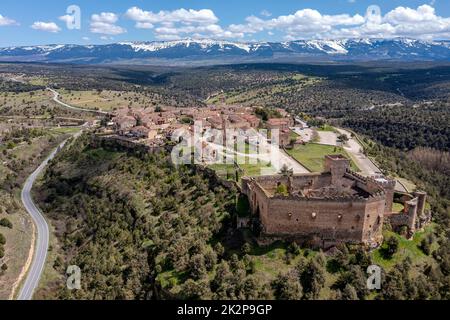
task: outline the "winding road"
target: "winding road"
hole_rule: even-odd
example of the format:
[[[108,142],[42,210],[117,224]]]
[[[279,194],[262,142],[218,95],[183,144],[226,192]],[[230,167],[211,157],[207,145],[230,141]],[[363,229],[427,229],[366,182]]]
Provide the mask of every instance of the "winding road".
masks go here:
[[[25,208],[32,218],[37,232],[33,258],[32,262],[18,296],[16,300],[31,300],[36,289],[37,288],[45,266],[49,245],[49,227],[43,215],[33,201],[31,193],[32,188],[37,178],[44,170],[47,165],[66,144],[70,138],[63,141],[27,179],[23,187],[21,194],[21,200]],[[47,89],[54,93],[54,101],[68,108],[76,110],[87,111],[85,110],[70,106],[58,100],[58,93],[52,89]],[[72,136],[75,140],[82,134],[83,130],[81,130]],[[96,113],[107,114],[101,111],[88,110]],[[82,128],[87,126],[86,122],[82,127]]]
[[[44,170],[50,160],[52,160],[60,149],[63,148],[67,141],[67,139],[60,144],[58,148],[53,151],[47,158],[27,179],[22,190],[21,197],[22,202],[25,208],[32,218],[36,227],[37,234],[33,260],[24,283],[18,295],[18,300],[32,300],[33,294],[39,283],[40,278],[43,271],[47,255],[49,244],[49,230],[48,225],[44,217],[38,208],[34,203],[31,194],[31,190],[36,179]]]
[[[72,110],[86,112],[95,113],[101,115],[107,115],[110,113],[103,111],[99,110],[87,109],[76,107],[69,105],[59,100],[59,95],[60,95],[56,90],[49,88],[46,89],[53,93],[53,101],[67,108]]]

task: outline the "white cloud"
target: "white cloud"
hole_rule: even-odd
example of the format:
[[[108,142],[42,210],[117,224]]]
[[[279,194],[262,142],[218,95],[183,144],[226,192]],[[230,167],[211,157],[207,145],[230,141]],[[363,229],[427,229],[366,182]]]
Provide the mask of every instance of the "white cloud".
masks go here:
[[[17,25],[18,23],[14,20],[7,17],[4,17],[4,16],[0,14],[0,26],[4,26]]]
[[[36,30],[44,31],[49,32],[56,33],[60,31],[61,31],[61,29],[56,23],[52,22],[48,22],[36,21],[38,22],[34,22],[32,26],[30,27]]]
[[[152,23],[148,22],[136,22],[136,28],[141,29],[153,29],[154,27],[154,25]]]
[[[151,30],[157,39],[179,39],[185,37],[227,39],[241,39],[261,32],[261,36],[268,35],[280,34],[286,39],[337,38],[353,38],[376,37],[384,38],[399,37],[406,37],[430,39],[442,38],[448,40],[450,32],[450,18],[438,16],[432,5],[425,4],[415,8],[411,8],[399,6],[383,15],[377,13],[376,7],[372,6],[365,15],[344,13],[331,15],[323,13],[317,10],[305,8],[289,14],[272,17],[271,13],[266,10],[261,11],[259,16],[252,15],[247,17],[242,23],[224,26],[219,23],[219,19],[213,11],[208,9],[195,10],[191,9],[180,9],[156,12],[146,11],[138,7],[129,8],[125,15],[129,19],[134,20],[136,28]],[[110,26],[115,24],[118,16],[112,15],[107,22],[106,16],[96,23],[106,23]],[[99,24],[98,29],[104,30],[105,26]],[[351,2],[357,1],[347,0]]]
[[[195,9],[178,9],[171,11],[160,11],[156,13],[151,11],[146,11],[137,7],[132,7],[126,11],[126,17],[136,22],[135,27],[141,29],[153,29],[156,38],[163,40],[175,40],[183,37],[206,38],[241,38],[245,35],[241,32],[234,32],[230,30],[225,30],[218,24],[219,20],[213,11],[209,9],[193,10]]]
[[[230,25],[229,29],[235,32],[255,33],[267,30],[279,30],[286,33],[289,39],[299,37],[310,37],[322,33],[326,33],[332,31],[333,27],[338,26],[351,26],[364,23],[365,18],[358,14],[353,16],[347,14],[331,15],[322,15],[319,11],[311,9],[302,9],[304,10],[299,10],[293,14],[280,16],[272,19],[266,20],[254,16],[246,17],[246,24],[236,25]]]
[[[409,37],[429,39],[438,38],[447,38],[450,31],[450,18],[444,18],[437,15],[434,8],[429,5],[423,5],[415,9],[404,7],[398,7],[384,15],[375,15],[367,13],[364,17],[358,14],[354,15],[345,14],[325,15],[316,10],[310,9],[300,10],[292,14],[279,16],[271,19],[263,19],[253,16],[247,17],[244,24],[234,24],[229,26],[229,30],[246,34],[253,34],[264,31],[277,30],[284,34],[285,39],[332,38],[342,38],[379,37],[383,38],[398,37]]]
[[[183,9],[179,9],[171,11],[161,11],[157,13],[150,11],[145,11],[142,9],[137,7],[133,7],[128,9],[126,15],[130,19],[139,22],[144,22],[154,24],[165,22],[178,22],[186,24],[216,24],[219,20],[215,15],[213,11],[209,9],[203,9],[199,10],[189,9],[190,10]]]
[[[86,37],[82,37],[82,40],[86,41],[90,41],[90,38],[85,36]]]
[[[100,34],[109,35],[117,35],[121,34],[126,33],[126,29],[123,28],[114,24],[118,21],[118,17],[116,14],[108,12],[103,12],[99,14],[94,14],[91,16],[90,29],[91,32]]]

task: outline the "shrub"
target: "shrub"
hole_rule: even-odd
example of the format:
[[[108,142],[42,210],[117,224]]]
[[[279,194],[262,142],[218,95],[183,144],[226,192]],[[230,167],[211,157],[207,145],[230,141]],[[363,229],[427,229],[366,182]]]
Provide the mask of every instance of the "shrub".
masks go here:
[[[1,226],[11,229],[13,228],[13,225],[10,220],[6,218],[2,218],[0,221],[0,226]]]
[[[397,251],[398,250],[399,242],[397,238],[392,236],[393,237],[388,238],[386,242],[386,252],[389,257],[392,257]]]
[[[419,248],[427,255],[430,255],[431,251],[431,246],[429,242],[428,243],[427,239],[423,239],[420,244]]]

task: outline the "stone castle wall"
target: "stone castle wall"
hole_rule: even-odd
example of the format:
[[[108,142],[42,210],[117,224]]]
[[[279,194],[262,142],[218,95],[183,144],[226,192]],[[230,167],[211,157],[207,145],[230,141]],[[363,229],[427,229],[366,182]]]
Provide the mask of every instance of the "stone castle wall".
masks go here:
[[[385,206],[385,197],[376,197],[371,199],[339,198],[318,199],[295,196],[272,196],[255,184],[248,181],[243,184],[243,191],[249,198],[253,214],[259,216],[263,227],[264,235],[291,237],[308,239],[312,237],[318,238],[324,243],[339,243],[343,242],[356,243],[364,243],[370,245],[382,242],[382,229]],[[269,179],[265,177],[261,180]]]

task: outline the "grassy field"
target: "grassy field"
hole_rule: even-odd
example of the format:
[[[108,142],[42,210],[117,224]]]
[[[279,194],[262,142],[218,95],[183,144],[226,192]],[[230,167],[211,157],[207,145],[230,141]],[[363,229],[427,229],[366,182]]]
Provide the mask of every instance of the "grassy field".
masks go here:
[[[52,117],[79,118],[81,112],[70,110],[56,103],[52,99],[52,94],[46,90],[37,90],[35,91],[18,93],[10,92],[0,92],[0,116],[17,116],[24,117],[23,123],[28,124],[32,123],[31,119],[39,118],[42,119],[51,119]],[[82,116],[85,119],[89,119],[93,117],[93,115],[86,114]]]
[[[258,159],[252,158],[248,156],[252,152],[249,144],[245,144],[245,150],[238,150],[239,154],[234,154],[234,161],[238,163],[240,168],[243,172],[239,173],[240,177],[245,176],[259,176],[262,174],[262,170],[264,170],[264,175],[271,171],[274,175],[277,171],[272,167],[270,163],[266,161],[262,161]],[[217,172],[221,177],[228,177],[229,180],[235,180],[235,173],[237,168],[235,164],[230,164],[221,163],[217,164],[214,164],[207,166]],[[235,150],[237,149],[237,145],[235,145]]]
[[[427,235],[432,233],[435,227],[433,224],[428,226],[422,231],[418,232],[414,235],[412,240],[409,240],[398,234],[390,231],[386,231],[383,233],[385,238],[386,239],[392,236],[398,239],[399,243],[398,249],[391,259],[387,259],[383,254],[383,246],[377,249],[372,252],[372,258],[374,263],[382,267],[386,270],[388,270],[398,263],[402,261],[407,257],[410,257],[414,264],[426,262],[432,262],[432,258],[426,255],[419,247],[420,243]],[[433,250],[436,249],[437,244],[435,243],[432,247]]]
[[[334,127],[327,124],[325,124],[322,126],[317,128],[317,131],[322,131],[337,132],[336,128],[334,128]]]
[[[350,158],[346,151],[341,147],[310,143],[305,145],[296,145],[292,150],[287,150],[288,154],[301,163],[307,169],[312,172],[322,172],[324,168],[324,159],[326,155],[335,154],[341,154],[349,158]],[[360,171],[352,160],[351,164],[351,168],[355,171]]]
[[[271,96],[279,94],[302,90],[304,87],[313,85],[322,80],[318,79],[320,78],[310,77],[300,74],[293,74],[288,76],[283,76],[271,83],[266,84],[249,89],[248,87],[227,92],[217,95],[205,102],[209,104],[215,104],[221,102],[228,104],[245,103],[259,104],[265,100],[267,96]]]
[[[88,91],[73,91],[61,90],[60,93],[62,101],[71,105],[78,107],[99,110],[110,111],[129,106],[138,108],[154,107],[150,99],[142,95],[136,93],[130,92],[112,91],[108,90],[98,91],[94,90]]]
[[[271,167],[270,163],[258,161],[258,164],[240,164],[239,166],[243,171],[243,173],[240,173],[240,177],[245,176],[253,177],[254,176],[260,176],[262,172],[261,169],[270,170],[274,172],[272,173],[276,173],[274,169]],[[235,180],[236,165],[231,164],[214,164],[207,166],[211,169],[217,172],[218,175],[222,177],[228,177],[228,180]]]

